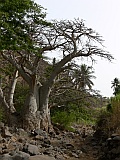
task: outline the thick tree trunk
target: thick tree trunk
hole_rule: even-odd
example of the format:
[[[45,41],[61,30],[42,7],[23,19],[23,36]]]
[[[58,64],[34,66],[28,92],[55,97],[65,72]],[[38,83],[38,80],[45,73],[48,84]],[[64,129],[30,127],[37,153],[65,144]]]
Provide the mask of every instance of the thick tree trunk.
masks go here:
[[[48,106],[49,101],[49,97],[51,89],[48,84],[44,84],[44,85],[40,87],[40,94],[39,92],[40,96],[39,111],[38,111],[40,118],[39,116],[40,122],[40,128],[48,132],[51,132],[53,129],[51,124],[50,111],[49,107]]]
[[[49,89],[48,85],[40,86],[35,84],[34,87],[31,88],[31,91],[28,98],[27,99],[25,106],[25,110],[23,112],[25,116],[23,118],[23,127],[26,129],[32,130],[33,129],[39,128],[48,132],[54,131],[53,130],[51,123],[50,115],[50,111],[48,107],[49,96],[50,92],[50,87]]]
[[[38,124],[37,120],[38,122],[36,115],[37,110],[38,108],[38,104],[39,106],[37,99],[38,95],[37,97],[38,91],[38,89],[35,83],[33,87],[33,84],[30,89],[30,92],[27,98],[26,99],[25,105],[22,113],[23,125],[24,128],[30,130],[37,128],[38,128]]]

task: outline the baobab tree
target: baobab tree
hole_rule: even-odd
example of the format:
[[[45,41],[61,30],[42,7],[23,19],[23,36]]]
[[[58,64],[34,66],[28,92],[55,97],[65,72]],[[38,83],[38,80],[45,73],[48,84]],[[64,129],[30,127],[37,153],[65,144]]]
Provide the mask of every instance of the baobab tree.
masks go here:
[[[18,70],[20,74],[29,85],[30,91],[29,97],[25,105],[26,111],[23,112],[26,114],[24,122],[26,124],[27,122],[27,127],[32,128],[38,127],[48,131],[51,125],[50,120],[49,109],[48,105],[49,101],[49,97],[52,87],[55,82],[57,75],[70,66],[69,62],[77,57],[88,57],[94,60],[94,56],[99,56],[107,59],[111,61],[113,58],[112,56],[99,47],[102,42],[101,36],[91,29],[86,27],[83,21],[78,19],[73,21],[53,21],[50,26],[39,26],[36,33],[36,39],[37,45],[40,48],[38,54],[30,53],[19,51],[16,53],[12,51],[3,51],[2,53],[3,57],[9,61]],[[45,83],[40,83],[39,79],[39,75],[37,75],[37,70],[41,57],[47,52],[51,52],[52,50],[56,52],[56,57],[58,52],[65,55],[59,60],[53,64],[49,77],[43,82]],[[20,57],[18,61],[17,57]]]
[[[82,20],[76,19],[72,21],[67,20],[57,21],[51,21],[51,23],[48,23],[40,19],[44,18],[44,14],[39,14],[41,11],[39,7],[36,8],[36,5],[32,5],[34,6],[29,10],[28,8],[27,12],[23,12],[22,17],[18,12],[18,16],[14,15],[14,20],[18,21],[18,18],[22,18],[22,20],[23,28],[21,28],[22,34],[18,33],[17,27],[19,28],[20,23],[18,23],[18,26],[14,25],[14,33],[10,35],[12,42],[9,44],[3,45],[0,51],[3,58],[13,65],[16,70],[19,74],[27,83],[29,87],[29,94],[26,100],[24,109],[23,114],[23,125],[29,129],[40,128],[47,131],[51,131],[50,111],[48,106],[49,102],[49,98],[51,91],[52,87],[54,84],[57,76],[66,69],[70,67],[70,62],[74,59],[78,57],[87,57],[94,60],[94,56],[99,56],[107,59],[110,61],[114,58],[110,54],[105,51],[102,45],[103,41],[100,35],[90,28],[87,28]],[[42,83],[38,74],[38,70],[40,61],[44,57],[45,53],[52,53],[52,51],[56,52],[56,58],[58,54],[61,54],[61,59],[53,62],[55,63],[51,67],[49,75]],[[19,34],[23,37],[22,46],[19,40]],[[6,33],[10,28],[5,28]],[[13,19],[10,14],[9,13],[9,18]],[[8,35],[4,34],[1,36],[5,37]],[[6,18],[6,23],[10,23]],[[3,30],[4,28],[4,24],[1,28]],[[26,27],[24,29],[24,22]],[[2,40],[4,43],[4,38]],[[14,39],[17,38],[17,41]]]

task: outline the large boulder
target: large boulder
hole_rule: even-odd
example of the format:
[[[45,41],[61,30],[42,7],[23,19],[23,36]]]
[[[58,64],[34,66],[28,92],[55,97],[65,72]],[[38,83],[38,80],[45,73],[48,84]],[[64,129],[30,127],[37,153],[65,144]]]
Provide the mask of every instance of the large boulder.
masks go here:
[[[39,150],[37,146],[35,145],[30,144],[26,144],[23,149],[24,152],[25,150],[25,152],[30,154],[31,156],[34,155],[38,155],[39,154]]]

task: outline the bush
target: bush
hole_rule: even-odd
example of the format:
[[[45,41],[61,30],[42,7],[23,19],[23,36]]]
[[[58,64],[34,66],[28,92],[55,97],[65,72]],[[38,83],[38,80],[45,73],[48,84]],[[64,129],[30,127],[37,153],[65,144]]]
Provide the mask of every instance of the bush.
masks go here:
[[[120,117],[119,119],[120,115],[120,95],[118,95],[116,96],[111,98],[109,105],[107,106],[105,110],[102,111],[97,121],[96,130],[100,132],[101,133],[101,137],[106,136],[104,137],[109,137],[112,133],[116,133],[114,132],[120,133]]]
[[[87,108],[83,107],[85,108],[81,107],[83,108],[79,108],[79,112],[76,113],[77,118],[76,121],[78,123],[82,123],[86,125],[87,124],[89,124],[94,125],[96,122],[96,118],[98,114],[97,110],[93,108]]]
[[[118,96],[111,98],[111,105],[112,107],[111,114],[110,127],[113,128],[114,133],[115,132],[117,132],[115,131],[120,132],[120,95],[116,95]]]
[[[75,121],[75,117],[74,114],[70,113],[68,113],[65,111],[57,111],[53,117],[52,115],[52,121],[53,123],[57,123],[61,125],[63,128],[67,129],[71,124],[71,123]]]
[[[64,129],[69,128],[68,130],[70,130],[70,127],[73,123],[84,124],[82,125],[91,124],[91,125],[95,124],[97,115],[98,115],[98,111],[95,109],[88,108],[80,106],[80,103],[79,105],[71,103],[65,106],[52,108],[51,111],[51,118],[53,123],[56,123],[62,126],[63,126]]]

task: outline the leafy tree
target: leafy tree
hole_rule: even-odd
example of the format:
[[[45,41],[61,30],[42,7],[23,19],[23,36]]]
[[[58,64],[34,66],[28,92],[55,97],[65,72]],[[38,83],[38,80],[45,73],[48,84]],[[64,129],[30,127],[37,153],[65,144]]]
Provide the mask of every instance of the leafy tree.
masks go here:
[[[91,29],[86,27],[83,21],[80,21],[79,19],[72,21],[67,20],[57,21],[52,21],[50,25],[45,25],[45,23],[41,23],[41,14],[37,20],[37,24],[35,17],[37,9],[40,13],[42,11],[35,5],[37,8],[34,9],[32,13],[25,12],[25,23],[31,31],[31,27],[32,25],[32,34],[27,34],[29,41],[20,45],[19,49],[13,50],[13,46],[9,45],[3,48],[1,53],[4,59],[8,60],[12,64],[27,83],[28,83],[30,92],[26,101],[24,109],[24,126],[30,129],[38,127],[47,131],[50,131],[51,127],[50,117],[49,106],[48,107],[50,93],[53,86],[56,80],[56,77],[67,68],[69,67],[69,62],[71,62],[74,58],[79,57],[89,57],[93,60],[95,56],[99,56],[107,59],[111,61],[113,57],[102,49],[98,47],[102,44],[102,40],[100,36],[96,32]],[[39,62],[43,56],[46,52],[51,52],[52,50],[61,53],[62,58],[58,61],[54,63],[50,71],[49,75],[44,82],[41,83],[38,73]],[[32,51],[28,44],[31,44],[31,40],[33,43],[32,47]],[[24,34],[29,33],[31,33],[24,29],[23,32]],[[13,45],[18,47],[19,41],[17,41],[17,44]],[[7,49],[10,48],[10,50]]]
[[[17,0],[1,0],[0,3],[0,50],[33,50],[34,48],[34,53],[37,48],[35,45],[35,37],[33,39],[33,35],[35,36],[35,30],[34,25],[38,25],[40,23],[47,23],[42,19],[45,17],[45,13],[42,13],[41,9],[43,8],[31,0],[23,0],[25,1]]]
[[[25,58],[30,56],[28,55],[34,53],[34,54],[38,52],[38,48],[36,44],[36,38],[35,40],[36,32],[36,31],[34,27],[35,25],[37,26],[40,24],[46,25],[47,23],[44,19],[44,18],[46,14],[42,12],[42,7],[35,3],[31,0],[27,0],[23,1],[19,0],[1,0],[0,3],[0,50],[2,55],[2,51],[3,52],[11,56],[11,60],[13,57],[17,57],[17,61],[19,59],[20,63],[21,62],[20,58],[17,52],[20,52]],[[14,92],[17,81],[18,73],[18,69],[14,68],[11,73],[10,68],[13,68],[14,64],[12,67],[5,68],[1,67],[2,71],[2,72],[7,73],[11,77],[9,87],[9,91],[6,99],[3,97],[5,97],[5,93],[3,93],[3,88],[1,85],[0,92],[0,98],[3,104],[7,110],[11,110],[13,113],[15,110],[13,104],[13,100]],[[3,77],[1,77],[2,82],[3,81]],[[8,65],[9,66],[12,64]]]

